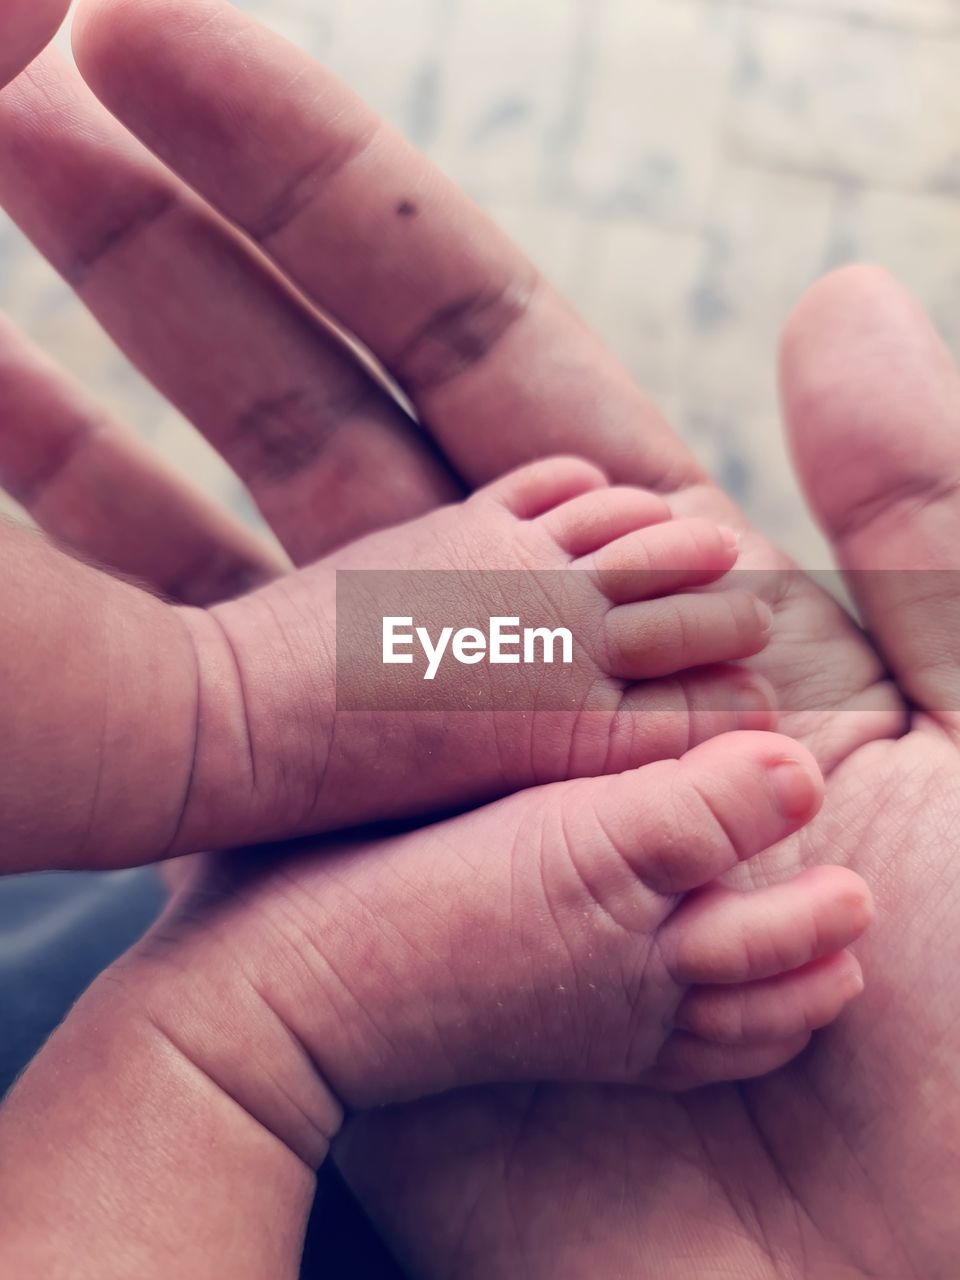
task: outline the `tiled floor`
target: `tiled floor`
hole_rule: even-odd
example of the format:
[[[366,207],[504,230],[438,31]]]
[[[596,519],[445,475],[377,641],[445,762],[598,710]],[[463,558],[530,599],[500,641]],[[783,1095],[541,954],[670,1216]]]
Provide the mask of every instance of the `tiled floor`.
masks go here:
[[[949,342],[960,350],[960,0],[244,0],[245,6],[324,59],[446,168],[521,241],[662,403],[677,425],[760,524],[810,566],[826,556],[795,492],[781,445],[773,370],[777,332],[794,299],[815,276],[847,259],[870,258],[895,270],[929,307]],[[116,358],[85,316],[10,228],[0,228],[0,302],[52,351],[104,394],[164,450],[233,495],[235,488],[195,440]]]

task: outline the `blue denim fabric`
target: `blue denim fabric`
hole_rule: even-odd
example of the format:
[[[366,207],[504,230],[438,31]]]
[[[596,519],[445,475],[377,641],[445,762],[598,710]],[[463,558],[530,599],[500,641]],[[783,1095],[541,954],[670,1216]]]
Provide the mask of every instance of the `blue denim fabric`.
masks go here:
[[[149,868],[107,873],[49,873],[14,876],[0,880],[0,1095],[5,1092],[97,974],[136,940],[156,917],[167,895],[154,871]],[[302,1273],[304,1280],[404,1280],[360,1208],[329,1161],[319,1175],[317,1195],[307,1234]]]

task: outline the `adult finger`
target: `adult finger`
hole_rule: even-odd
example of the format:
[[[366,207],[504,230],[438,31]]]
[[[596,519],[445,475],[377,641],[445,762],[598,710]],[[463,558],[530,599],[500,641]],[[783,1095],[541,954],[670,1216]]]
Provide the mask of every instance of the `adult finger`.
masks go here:
[[[81,72],[108,107],[191,185],[257,242],[310,297],[367,345],[414,400],[420,416],[464,478],[475,484],[545,453],[581,453],[598,462],[615,479],[671,490],[700,476],[688,452],[626,374],[483,214],[343,85],[298,50],[220,0],[92,0],[81,7],[73,35]]]
[[[64,60],[50,51],[0,95],[0,202],[77,292],[127,355],[175,406],[205,434],[247,484],[265,516],[297,563],[306,561],[363,532],[406,519],[455,494],[455,486],[423,433],[417,430],[389,392],[354,357],[330,328],[231,227],[193,195],[112,119]]]
[[[785,336],[782,367],[783,392],[794,455],[809,500],[833,543],[868,628],[904,690],[920,705],[954,725],[960,725],[960,444],[960,373],[932,326],[906,291],[882,271],[858,266],[836,274],[817,285],[796,310]]]
[[[284,569],[282,558],[156,458],[138,438],[109,417],[85,391],[23,337],[7,319],[0,314],[0,485],[28,511],[38,525],[63,544],[86,558],[142,580],[169,597],[187,603],[204,604],[241,593]]]
[[[51,40],[62,22],[71,0],[0,0],[0,31],[2,35],[0,46],[0,86],[13,79]]]

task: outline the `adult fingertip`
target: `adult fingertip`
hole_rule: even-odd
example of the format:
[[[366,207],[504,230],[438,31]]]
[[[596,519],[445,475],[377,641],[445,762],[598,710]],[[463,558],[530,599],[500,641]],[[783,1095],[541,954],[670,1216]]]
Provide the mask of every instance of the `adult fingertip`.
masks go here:
[[[12,80],[50,43],[64,20],[70,0],[0,0],[0,87]]]

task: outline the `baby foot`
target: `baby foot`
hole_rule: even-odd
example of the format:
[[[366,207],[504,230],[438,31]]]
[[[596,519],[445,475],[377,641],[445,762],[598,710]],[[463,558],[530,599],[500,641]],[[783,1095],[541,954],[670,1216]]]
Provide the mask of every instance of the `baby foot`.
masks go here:
[[[459,505],[363,540],[337,556],[206,614],[185,611],[201,662],[201,713],[194,772],[178,840],[179,849],[265,839],[476,803],[538,783],[625,769],[685,751],[689,745],[732,727],[771,728],[771,704],[756,678],[716,667],[759,652],[770,634],[771,611],[745,589],[690,590],[720,579],[737,561],[736,536],[706,520],[673,520],[663,499],[641,490],[607,487],[599,470],[576,459],[536,463],[498,481]],[[494,622],[506,616],[534,633],[529,654],[518,636],[506,663],[491,662]],[[406,665],[384,662],[389,619],[403,623]],[[424,653],[412,653],[418,622]],[[459,623],[472,627],[463,646]]]
[[[809,753],[778,734],[736,733],[702,744],[682,758],[607,778],[564,782],[524,792],[424,830],[355,846],[329,843],[275,869],[262,859],[232,853],[221,861],[227,877],[256,878],[256,894],[233,894],[213,917],[233,914],[223,935],[236,938],[247,900],[257,902],[249,955],[262,954],[251,980],[339,1099],[351,1108],[375,1106],[479,1083],[542,1080],[635,1082],[677,1089],[768,1072],[795,1056],[815,1029],[833,1020],[862,987],[859,966],[846,948],[862,933],[871,915],[870,891],[856,874],[838,867],[819,868],[780,885],[741,893],[722,887],[716,879],[801,827],[820,806],[823,782]],[[201,920],[198,945],[208,945],[210,920]],[[177,1011],[191,1002],[169,993]]]

